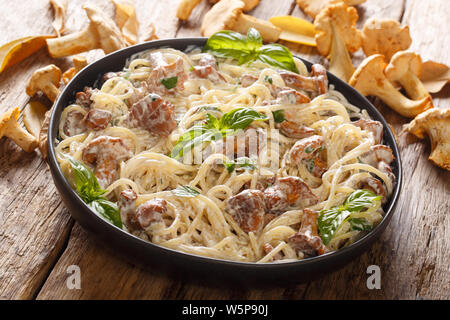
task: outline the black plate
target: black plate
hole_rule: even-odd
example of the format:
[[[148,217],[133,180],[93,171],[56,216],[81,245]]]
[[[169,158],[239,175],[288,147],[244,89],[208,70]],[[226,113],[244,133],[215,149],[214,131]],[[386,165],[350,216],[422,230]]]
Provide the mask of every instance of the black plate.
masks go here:
[[[48,138],[48,159],[54,182],[64,202],[71,214],[82,226],[98,236],[115,251],[123,253],[138,263],[150,264],[154,270],[167,271],[179,277],[192,277],[196,279],[217,280],[222,283],[231,281],[250,284],[283,284],[296,282],[307,281],[320,274],[334,271],[369,248],[385,229],[391,218],[399,195],[402,177],[400,155],[393,135],[386,121],[374,106],[363,96],[350,86],[329,73],[329,82],[354,105],[367,110],[370,116],[384,125],[384,143],[391,147],[395,156],[395,160],[392,166],[396,179],[392,195],[384,207],[385,215],[381,222],[370,232],[362,238],[351,245],[338,251],[294,262],[261,264],[227,261],[188,254],[163,247],[140,239],[110,224],[92,212],[71,187],[62,173],[55,156],[55,142],[58,135],[58,125],[62,111],[67,105],[74,100],[75,93],[82,90],[86,86],[92,86],[97,79],[106,72],[122,70],[127,58],[134,54],[145,50],[166,47],[184,50],[189,46],[204,46],[206,38],[178,38],[149,42],[126,48],[113,53],[89,65],[76,75],[58,97],[51,117]],[[302,59],[310,69],[311,63]]]

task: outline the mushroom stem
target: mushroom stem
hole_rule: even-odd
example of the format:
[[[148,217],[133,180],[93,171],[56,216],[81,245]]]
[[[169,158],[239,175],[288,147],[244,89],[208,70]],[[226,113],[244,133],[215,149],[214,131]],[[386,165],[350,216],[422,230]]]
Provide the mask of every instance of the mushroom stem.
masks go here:
[[[58,88],[54,85],[51,83],[49,83],[42,88],[42,92],[53,102],[55,101],[60,92]]]
[[[27,152],[31,152],[38,146],[38,142],[35,137],[22,128],[17,122],[11,122],[5,130],[4,135],[12,140],[24,150]]]
[[[398,79],[398,81],[402,86],[405,90],[408,95],[411,99],[416,100],[422,99],[427,96],[429,95],[427,90],[424,86],[420,80],[413,72],[409,71],[405,73],[405,74],[402,78]]]
[[[371,87],[369,95],[373,95],[378,97],[397,112],[402,115],[409,118],[414,117],[419,113],[423,112],[425,104],[429,104],[431,109],[431,98],[432,97],[428,96],[420,100],[413,100],[409,99],[402,94],[387,80],[378,83],[379,87],[375,85]]]
[[[252,27],[259,31],[264,41],[269,42],[275,42],[278,40],[281,33],[281,29],[275,26],[268,21],[258,19],[252,16],[244,14],[240,14],[237,19],[232,29],[240,33],[246,34],[251,27]]]
[[[338,77],[346,82],[350,79],[355,70],[350,56],[344,42],[342,38],[336,30],[336,29],[331,21],[332,32],[333,36],[329,59],[330,60],[329,71]]]
[[[94,31],[91,25],[89,27],[81,31],[58,38],[47,39],[48,50],[51,57],[55,58],[64,57],[70,55],[76,54],[94,49],[96,49],[98,43],[95,38],[91,36]]]

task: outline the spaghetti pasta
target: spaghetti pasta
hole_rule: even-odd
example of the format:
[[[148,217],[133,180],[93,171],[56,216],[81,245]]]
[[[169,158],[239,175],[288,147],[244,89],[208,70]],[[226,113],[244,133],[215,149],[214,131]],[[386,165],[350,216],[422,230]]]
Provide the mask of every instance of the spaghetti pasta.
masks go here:
[[[228,260],[265,263],[298,260],[311,255],[304,245],[312,245],[320,235],[316,225],[306,225],[305,209],[313,210],[316,214],[342,204],[351,193],[359,189],[368,189],[387,199],[393,190],[393,175],[379,162],[390,162],[377,146],[382,146],[376,135],[376,121],[371,121],[366,112],[350,104],[343,95],[330,86],[325,94],[289,85],[286,77],[275,68],[261,62],[238,65],[232,59],[216,58],[197,49],[187,52],[170,49],[159,49],[140,53],[131,57],[122,71],[109,76],[98,89],[89,88],[84,94],[88,96],[88,104],[78,98],[63,111],[59,128],[60,141],[56,147],[57,158],[67,177],[71,178],[68,156],[84,163],[94,171],[109,200],[119,203],[124,230],[152,243],[188,253]],[[348,219],[338,226],[331,241],[325,245],[320,241],[325,251],[338,249],[356,240],[365,230],[356,230]],[[351,217],[376,225],[383,216],[381,201],[365,210],[355,212]],[[111,118],[106,127],[87,128],[73,118],[95,117],[95,110],[107,111]],[[208,138],[196,141],[180,156],[174,152],[181,142],[198,138],[197,131]],[[302,61],[294,58],[299,74],[290,76],[311,77]],[[124,189],[136,193],[136,199],[125,206],[121,200]],[[225,118],[249,123],[239,129]],[[104,136],[117,143],[99,144]],[[300,247],[292,238],[303,239]],[[175,191],[185,185],[184,194]]]

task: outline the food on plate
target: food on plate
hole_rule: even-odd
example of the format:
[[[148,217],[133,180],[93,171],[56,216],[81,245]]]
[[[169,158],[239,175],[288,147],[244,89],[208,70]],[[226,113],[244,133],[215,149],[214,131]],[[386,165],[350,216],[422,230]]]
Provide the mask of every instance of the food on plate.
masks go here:
[[[413,117],[428,109],[432,108],[432,100],[429,95],[419,100],[412,100],[406,97],[394,87],[386,76],[385,71],[387,64],[385,61],[383,56],[379,54],[375,54],[365,59],[357,69],[350,79],[349,84],[351,85],[362,94],[366,96],[377,96],[391,108],[400,114],[405,117]]]
[[[356,27],[356,23],[358,16],[356,9],[353,7],[349,7],[344,3],[337,3],[329,6],[320,12],[314,20],[314,24],[316,31],[316,40],[317,48],[320,54],[328,58],[330,61],[329,71],[336,75],[341,79],[347,82],[355,70],[352,63],[349,53],[357,51],[361,45],[361,33]]]
[[[401,51],[397,51],[392,57],[388,65],[386,66],[385,73],[388,79],[393,83],[399,83],[405,90],[409,97],[413,100],[418,100],[430,95],[420,80],[420,76],[422,72],[422,61],[419,55],[413,52]]]
[[[360,4],[365,2],[367,0],[296,0],[298,6],[307,14],[313,18],[315,18],[320,12],[331,4],[344,3],[349,6],[352,6]]]
[[[114,4],[116,9],[116,13],[115,18],[117,24],[121,31],[123,37],[127,44],[128,45],[133,45],[138,42],[139,24],[136,14],[136,10],[134,6],[130,1],[126,0],[111,0]]]
[[[32,96],[38,92],[42,92],[50,101],[54,102],[61,91],[58,89],[60,82],[62,74],[60,68],[53,64],[52,64],[45,67],[43,67],[34,71],[27,85],[26,89],[26,93],[30,96]]]
[[[38,146],[38,142],[34,136],[21,127],[17,121],[20,113],[19,108],[15,108],[8,111],[0,116],[0,139],[5,136],[12,140],[26,152],[32,152]]]
[[[75,66],[65,71],[62,75],[62,79],[65,84],[66,84],[80,71],[85,67],[88,65],[86,57],[80,56],[74,56],[73,59],[73,65]]]
[[[431,148],[432,150],[429,159],[438,166],[450,171],[450,109],[446,109],[432,108],[420,114],[406,126],[406,130],[421,139],[425,139],[426,134],[429,138],[431,143]]]
[[[83,7],[90,21],[88,27],[81,31],[61,37],[47,40],[47,45],[50,56],[54,58],[58,58],[72,55],[95,49],[101,49],[107,54],[125,47],[126,44],[122,37],[121,33],[114,21],[108,17],[98,8],[92,4],[88,3],[83,5]]]
[[[222,30],[233,30],[241,33],[246,34],[250,28],[255,28],[261,35],[263,40],[267,42],[276,42],[279,38],[281,31],[282,30],[268,21],[262,20],[242,13],[245,3],[239,0],[221,0],[211,8],[211,10],[206,13],[202,21],[201,30],[202,35],[208,37]]]
[[[50,2],[53,8],[54,12],[54,20],[52,24],[53,28],[59,38],[64,31],[65,27],[65,18],[68,2],[67,0],[50,0]]]
[[[394,54],[399,51],[408,49],[412,42],[409,31],[409,27],[406,25],[402,27],[398,21],[391,19],[383,19],[371,18],[365,22],[362,32],[362,48],[367,57],[374,54],[383,54],[388,62]]]
[[[394,157],[391,149],[383,143],[383,125],[352,104],[328,83],[326,71],[321,65],[313,65],[311,71],[280,44],[262,45],[261,35],[254,29],[250,29],[246,37],[234,31],[222,31],[211,36],[203,48],[191,48],[185,52],[165,47],[132,55],[121,72],[106,72],[95,87],[86,86],[62,112],[55,152],[62,171],[81,198],[97,214],[116,226],[140,238],[159,245],[187,253],[227,260],[265,263],[293,261],[322,254],[348,246],[376,226],[383,217],[382,204],[388,200],[394,188],[395,178],[391,167]]]

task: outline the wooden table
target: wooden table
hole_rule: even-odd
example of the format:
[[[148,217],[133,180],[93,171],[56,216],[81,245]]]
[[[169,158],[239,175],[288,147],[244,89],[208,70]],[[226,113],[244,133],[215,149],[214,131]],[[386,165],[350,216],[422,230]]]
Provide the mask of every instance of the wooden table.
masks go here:
[[[343,268],[312,282],[280,288],[251,289],[210,287],[195,283],[187,283],[154,274],[151,269],[130,264],[115,252],[97,243],[96,238],[82,229],[70,216],[54,186],[49,170],[37,152],[28,154],[19,150],[14,143],[4,138],[0,140],[0,299],[237,299],[450,299],[449,271],[450,261],[450,222],[449,207],[450,173],[433,165],[427,160],[430,150],[429,144],[401,134],[399,140],[404,171],[403,191],[391,223],[380,239],[370,250]],[[421,54],[424,60],[432,59],[450,65],[450,10],[447,0],[424,1],[420,0],[369,0],[358,8],[360,29],[366,19],[372,16],[395,19],[409,25],[413,41],[411,49]],[[0,44],[23,36],[52,33],[53,13],[47,0],[15,1],[0,0],[2,10],[0,22]],[[205,1],[195,9],[188,23],[182,24],[175,18],[175,9],[179,0],[137,0],[136,5],[141,23],[155,21],[159,38],[198,36],[202,16],[210,7]],[[71,64],[69,59],[50,60],[44,49],[0,75],[0,112],[18,106],[22,108],[30,98],[24,93],[27,80],[35,69],[54,62],[64,70]],[[263,1],[251,14],[264,20],[277,15],[305,16],[293,0]],[[88,22],[81,8],[82,0],[69,0],[67,27],[70,33],[80,29]],[[398,134],[408,120],[399,116],[378,101],[374,101]],[[381,290],[369,290],[366,285],[368,265],[379,265],[381,272]],[[81,271],[81,290],[69,290],[66,285],[69,265],[78,265]],[[323,61],[313,48],[288,45],[294,52],[313,61]],[[449,108],[450,90],[448,85],[444,91],[433,96],[436,107]],[[114,8],[109,0],[97,0],[97,4],[113,17]],[[92,51],[87,56],[92,61],[102,56],[100,51]],[[363,56],[360,50],[353,59],[358,64]]]

